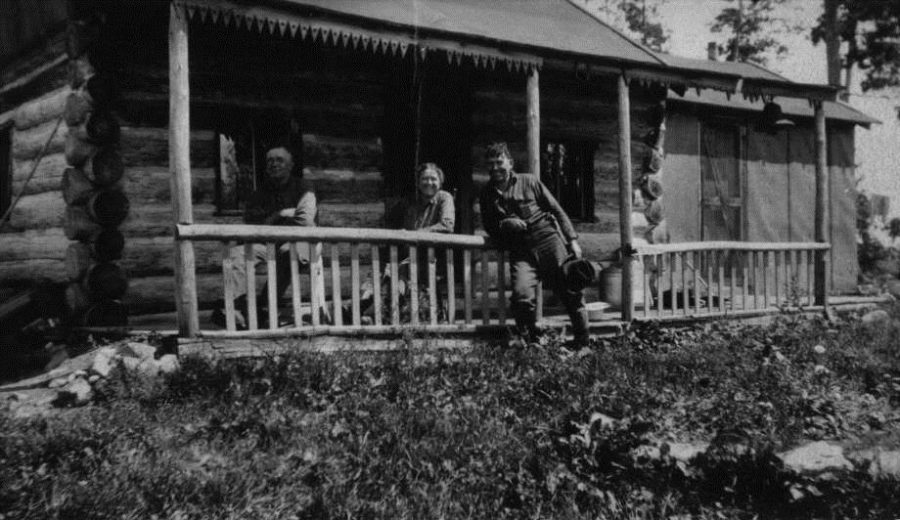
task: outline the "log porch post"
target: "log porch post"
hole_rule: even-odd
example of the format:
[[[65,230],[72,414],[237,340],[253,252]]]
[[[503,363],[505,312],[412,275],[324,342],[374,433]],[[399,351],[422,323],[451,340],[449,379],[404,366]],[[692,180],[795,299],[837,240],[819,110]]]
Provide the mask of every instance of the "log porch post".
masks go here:
[[[828,216],[829,192],[829,174],[827,160],[827,145],[826,120],[822,101],[816,101],[814,105],[816,161],[815,165],[816,185],[815,214],[815,242],[829,242]],[[816,305],[822,305],[828,313],[828,259],[831,251],[823,250],[815,252],[815,266],[814,299]]]
[[[623,73],[618,76],[618,151],[619,173],[620,237],[622,256],[622,320],[629,323],[633,318],[634,301],[632,288],[634,282],[633,278],[632,261],[633,240],[631,214],[632,210],[632,169],[630,136],[631,132],[629,86]]]
[[[529,172],[540,178],[540,105],[539,82],[539,73],[537,67],[533,67],[530,72],[527,82],[527,130],[528,152],[528,160]]]
[[[182,5],[171,2],[169,24],[169,86],[170,96],[169,129],[169,165],[171,172],[171,193],[175,224],[193,224],[191,192],[189,102],[188,31],[187,12]],[[181,337],[196,337],[199,331],[198,304],[196,288],[195,259],[193,243],[189,240],[176,239],[175,250],[175,294],[178,329]]]

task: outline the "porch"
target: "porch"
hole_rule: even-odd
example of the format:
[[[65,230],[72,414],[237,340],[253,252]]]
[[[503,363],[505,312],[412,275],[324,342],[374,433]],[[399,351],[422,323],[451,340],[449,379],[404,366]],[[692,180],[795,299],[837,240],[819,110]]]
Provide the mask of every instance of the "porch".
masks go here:
[[[604,79],[607,88],[612,86],[616,110],[618,247],[623,253],[619,310],[594,323],[598,330],[616,330],[624,323],[646,319],[687,319],[773,313],[788,307],[827,310],[829,282],[827,272],[827,180],[824,99],[833,99],[834,91],[822,88],[797,89],[739,78],[699,77],[693,72],[648,63],[621,68],[596,63],[577,70]],[[191,194],[190,127],[191,103],[188,58],[188,9],[193,3],[172,2],[169,11],[169,136],[175,222],[175,289],[177,332],[184,343],[213,339],[262,340],[281,338],[350,338],[357,343],[373,337],[392,338],[421,334],[469,341],[472,337],[497,335],[508,328],[508,260],[490,241],[478,235],[445,235],[376,229],[340,228],[294,228],[194,223]],[[666,87],[675,85],[724,90],[752,96],[796,96],[813,100],[817,135],[815,243],[762,243],[726,242],[673,244],[636,248],[632,223],[632,86],[638,83]],[[245,246],[249,271],[253,244],[265,244],[268,255],[262,275],[271,290],[264,296],[270,309],[284,307],[286,316],[269,313],[264,324],[256,322],[255,299],[250,297],[247,330],[239,330],[231,296],[234,288],[223,282],[221,299],[225,301],[226,328],[210,327],[200,319],[194,248],[198,242],[213,243],[222,250],[222,272],[230,270],[229,249]],[[487,56],[512,55],[524,65],[526,171],[541,174],[541,108],[540,71],[545,62],[537,48],[534,55],[523,53],[518,44],[496,50],[481,49]],[[283,307],[274,291],[276,250],[287,243],[291,254],[291,294],[289,304]],[[379,281],[383,272],[391,273],[388,299],[375,290],[371,323],[365,320],[361,308],[361,283],[367,276]],[[409,258],[409,309],[402,309],[399,285],[401,260]],[[313,258],[308,275],[299,269],[297,248],[308,248]],[[479,52],[448,39],[437,46],[452,57],[458,49]],[[555,57],[545,63],[557,73],[570,65]],[[246,293],[254,295],[259,281],[249,275]],[[551,324],[560,320],[548,314],[543,322]],[[416,265],[423,250],[427,266]]]

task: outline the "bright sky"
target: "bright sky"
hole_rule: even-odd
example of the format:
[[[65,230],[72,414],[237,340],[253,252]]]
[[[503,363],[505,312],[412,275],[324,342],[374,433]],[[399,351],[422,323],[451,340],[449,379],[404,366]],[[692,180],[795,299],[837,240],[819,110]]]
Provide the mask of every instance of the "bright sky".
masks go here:
[[[826,79],[824,45],[813,46],[809,36],[809,31],[821,14],[821,0],[791,0],[779,9],[779,14],[784,17],[792,24],[802,25],[804,29],[801,34],[785,34],[779,39],[790,49],[787,54],[780,59],[770,59],[767,67],[786,76],[790,79],[799,82],[824,83]],[[723,42],[731,35],[724,33],[711,33],[710,29],[716,15],[725,7],[738,5],[736,1],[712,0],[667,0],[660,9],[659,13],[666,28],[670,30],[669,46],[672,54],[695,58],[706,58],[707,41]]]

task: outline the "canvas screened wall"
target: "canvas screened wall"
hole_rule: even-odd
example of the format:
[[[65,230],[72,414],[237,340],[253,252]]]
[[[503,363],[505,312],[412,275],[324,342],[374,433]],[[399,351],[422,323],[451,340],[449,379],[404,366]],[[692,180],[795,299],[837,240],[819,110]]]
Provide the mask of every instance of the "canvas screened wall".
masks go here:
[[[666,216],[672,240],[680,242],[723,239],[722,232],[733,231],[734,236],[749,242],[814,242],[815,193],[815,145],[812,121],[799,120],[795,126],[772,133],[762,131],[745,118],[728,122],[703,120],[694,114],[677,112],[670,115],[667,122],[666,155],[663,179]],[[854,291],[857,283],[857,256],[855,222],[854,125],[829,122],[828,162],[830,175],[829,198],[830,202],[829,235],[832,246],[831,259],[832,291],[838,293]],[[710,127],[727,128],[729,124],[735,128],[736,141],[733,147],[729,135],[717,135]],[[721,210],[715,206],[729,194],[736,195],[734,202],[723,209],[730,214],[723,219]],[[707,171],[717,169],[723,177],[718,188],[711,187]],[[740,166],[737,180],[728,178],[729,164]]]

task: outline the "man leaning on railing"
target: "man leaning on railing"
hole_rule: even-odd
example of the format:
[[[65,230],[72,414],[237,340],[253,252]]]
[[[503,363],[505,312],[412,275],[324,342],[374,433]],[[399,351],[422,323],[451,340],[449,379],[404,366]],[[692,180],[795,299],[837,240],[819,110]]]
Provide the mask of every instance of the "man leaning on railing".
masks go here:
[[[269,150],[266,155],[266,179],[250,197],[245,208],[244,219],[245,224],[271,225],[317,226],[317,199],[312,187],[302,179],[302,171],[296,167],[292,152],[285,147],[279,146]],[[232,270],[226,276],[225,283],[231,284],[235,295],[235,309],[242,315],[235,315],[240,328],[245,328],[248,315],[247,272],[243,245],[230,250]],[[289,244],[279,244],[276,259],[276,294],[280,297],[291,282]],[[277,313],[277,309],[265,309],[267,289],[265,284],[256,300],[260,323],[264,321],[267,311]],[[253,244],[253,266],[267,259],[267,249],[265,244]],[[309,266],[309,249],[300,246],[297,251],[301,269]],[[227,322],[221,305],[214,311],[212,319],[217,324],[223,326]]]
[[[539,281],[547,282],[563,304],[570,318],[576,345],[586,345],[589,339],[588,318],[583,296],[583,285],[570,283],[563,266],[567,258],[582,259],[582,253],[575,230],[569,218],[544,184],[534,175],[514,173],[511,155],[505,143],[494,143],[488,146],[485,158],[490,171],[490,180],[481,193],[480,203],[485,230],[510,252],[510,262],[513,287],[511,307],[519,332],[527,342],[534,341],[539,333],[536,323],[536,288]]]

